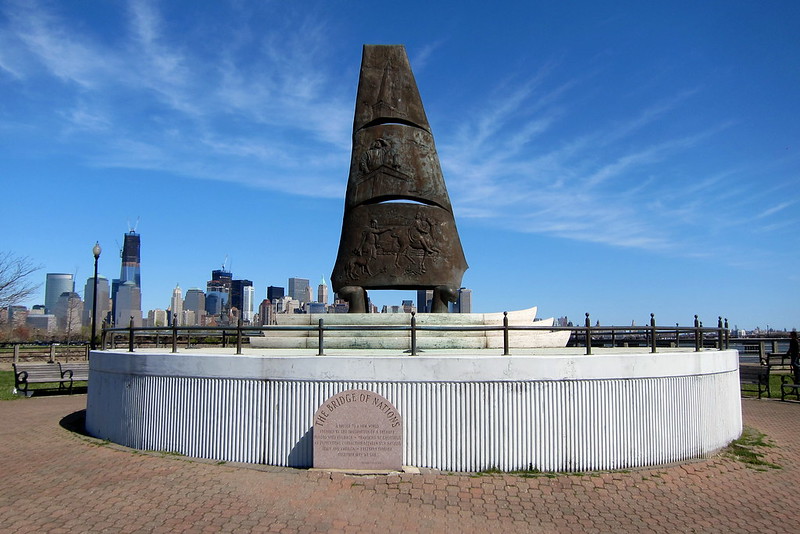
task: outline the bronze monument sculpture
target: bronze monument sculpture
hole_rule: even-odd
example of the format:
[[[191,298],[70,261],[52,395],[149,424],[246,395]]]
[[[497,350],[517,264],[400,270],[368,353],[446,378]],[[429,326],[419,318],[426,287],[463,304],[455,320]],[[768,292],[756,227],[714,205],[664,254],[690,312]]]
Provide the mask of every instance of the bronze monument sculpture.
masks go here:
[[[333,290],[349,303],[351,313],[366,313],[367,289],[433,289],[432,312],[447,312],[447,304],[456,300],[463,275],[468,267],[464,256],[430,128],[404,47],[400,45],[364,45],[354,117],[352,154],[338,255],[331,278]]]

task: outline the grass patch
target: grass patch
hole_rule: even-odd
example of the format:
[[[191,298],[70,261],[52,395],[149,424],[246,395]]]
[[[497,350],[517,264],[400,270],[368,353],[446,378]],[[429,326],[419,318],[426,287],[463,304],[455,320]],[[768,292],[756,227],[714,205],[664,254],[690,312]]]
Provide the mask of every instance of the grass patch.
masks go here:
[[[476,477],[498,475],[511,475],[523,478],[531,478],[544,476],[548,478],[556,478],[559,474],[566,475],[584,476],[584,473],[546,473],[535,468],[531,468],[527,470],[503,471],[494,467],[475,473],[472,477]]]
[[[763,458],[764,454],[755,449],[763,447],[767,448],[775,446],[771,442],[767,441],[765,434],[749,427],[744,427],[742,435],[740,438],[732,442],[725,450],[724,454],[755,468],[761,470],[767,470],[763,468],[781,469],[781,466],[764,460]]]
[[[15,400],[23,397],[14,394],[13,391],[15,384],[14,375],[13,371],[0,371],[0,400]]]
[[[183,456],[180,452],[174,451],[147,451],[149,452],[158,454],[162,456],[169,456],[178,457]]]
[[[495,467],[491,467],[484,470],[472,473],[469,477],[474,478],[485,476],[489,476],[506,474],[510,474],[510,473],[502,471],[498,468]]]
[[[788,373],[771,372],[769,376],[769,383],[771,395],[772,398],[779,397],[781,389],[781,376]],[[758,394],[758,386],[754,384],[741,384],[740,387],[742,397],[755,398]],[[761,397],[766,396],[764,392]]]

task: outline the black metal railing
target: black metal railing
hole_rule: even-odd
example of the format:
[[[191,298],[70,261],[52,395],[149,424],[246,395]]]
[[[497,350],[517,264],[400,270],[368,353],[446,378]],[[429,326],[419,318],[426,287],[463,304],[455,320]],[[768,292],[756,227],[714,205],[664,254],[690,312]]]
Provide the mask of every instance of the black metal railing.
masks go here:
[[[731,337],[729,343],[731,347],[739,351],[741,361],[751,363],[763,361],[770,355],[781,354],[787,354],[789,347],[789,337]]]
[[[116,348],[121,337],[127,343],[128,351],[134,352],[137,336],[141,342],[155,343],[156,347],[167,345],[166,340],[170,339],[172,352],[176,353],[182,336],[187,347],[203,343],[221,344],[224,349],[234,339],[237,354],[241,354],[244,339],[247,334],[261,336],[280,331],[316,332],[318,339],[318,355],[323,356],[325,352],[325,332],[372,331],[408,332],[410,340],[410,355],[418,355],[418,336],[420,332],[503,332],[503,355],[510,355],[510,341],[514,332],[538,331],[543,332],[570,331],[571,335],[567,346],[584,346],[586,355],[591,355],[593,347],[642,345],[649,347],[651,353],[656,353],[659,347],[669,347],[693,346],[695,351],[711,348],[722,350],[729,347],[730,338],[727,321],[719,317],[717,328],[705,328],[695,315],[694,326],[657,326],[655,316],[651,313],[650,325],[641,327],[591,326],[590,315],[586,314],[584,326],[552,326],[510,325],[505,312],[502,325],[438,326],[417,325],[416,313],[412,313],[408,325],[327,325],[321,317],[316,325],[281,325],[243,326],[241,319],[236,326],[218,327],[174,325],[162,327],[135,327],[132,319],[128,327],[102,328],[101,349]]]

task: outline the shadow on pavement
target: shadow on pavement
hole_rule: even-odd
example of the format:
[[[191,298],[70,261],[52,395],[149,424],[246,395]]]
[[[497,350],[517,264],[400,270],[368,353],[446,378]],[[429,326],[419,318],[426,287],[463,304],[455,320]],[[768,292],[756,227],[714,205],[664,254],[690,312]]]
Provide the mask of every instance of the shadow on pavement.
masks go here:
[[[91,437],[85,430],[85,424],[86,410],[84,409],[72,413],[62,418],[59,422],[61,427],[69,431],[80,434],[84,436]]]
[[[39,388],[35,389],[31,388],[27,390],[31,395],[29,396],[38,398],[40,397],[63,396],[87,394],[88,390],[87,386],[73,386],[71,393],[68,389],[50,388]]]

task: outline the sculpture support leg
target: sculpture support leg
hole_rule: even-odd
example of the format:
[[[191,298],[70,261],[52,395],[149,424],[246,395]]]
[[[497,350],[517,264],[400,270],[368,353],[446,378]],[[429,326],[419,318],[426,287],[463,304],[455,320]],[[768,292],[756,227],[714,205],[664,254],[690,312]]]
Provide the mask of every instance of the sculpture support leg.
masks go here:
[[[366,313],[367,294],[364,288],[359,286],[344,286],[337,292],[340,297],[348,302],[349,306],[349,313]]]
[[[448,313],[448,303],[457,301],[458,294],[458,289],[451,286],[438,286],[434,288],[431,309],[431,313]]]

